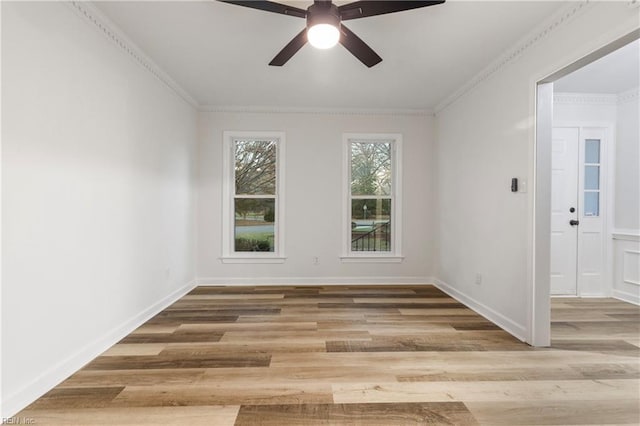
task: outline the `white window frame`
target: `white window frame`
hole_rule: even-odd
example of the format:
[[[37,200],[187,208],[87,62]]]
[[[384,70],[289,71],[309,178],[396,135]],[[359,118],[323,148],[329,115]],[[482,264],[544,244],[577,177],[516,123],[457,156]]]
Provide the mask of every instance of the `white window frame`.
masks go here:
[[[285,177],[284,173],[285,149],[285,133],[269,131],[223,131],[223,170],[222,229],[222,256],[220,260],[224,263],[284,263],[286,259],[285,252],[285,241],[284,210],[285,202],[284,185]],[[235,151],[234,140],[243,139],[257,139],[272,140],[276,142],[276,179],[274,240],[275,252],[235,252],[234,247],[234,235],[235,217],[234,212],[235,178],[234,174],[235,166]]]
[[[402,134],[372,133],[344,133],[343,138],[343,174],[342,197],[343,201],[342,216],[342,251],[341,262],[346,263],[401,263],[404,258],[402,254],[402,141]],[[392,150],[392,163],[391,218],[391,251],[385,252],[361,251],[357,252],[351,251],[351,143],[355,141],[376,143],[391,142]]]

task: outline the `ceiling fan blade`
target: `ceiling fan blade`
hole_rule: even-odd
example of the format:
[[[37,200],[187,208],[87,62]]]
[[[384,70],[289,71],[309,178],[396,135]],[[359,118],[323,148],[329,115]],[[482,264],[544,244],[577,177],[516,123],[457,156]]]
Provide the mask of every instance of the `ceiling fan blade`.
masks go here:
[[[260,10],[302,18],[306,18],[306,10],[270,1],[258,0],[218,0],[218,1],[231,4],[247,7]]]
[[[288,43],[272,60],[268,65],[275,66],[282,66],[302,48],[307,42],[306,27]]]
[[[445,3],[445,0],[425,1],[400,1],[376,1],[364,0],[350,3],[338,7],[342,20],[347,20],[367,17],[397,12],[419,8]]]
[[[382,61],[382,58],[376,53],[369,46],[350,30],[345,26],[341,24],[341,30],[340,43],[351,53],[363,63],[370,68]]]

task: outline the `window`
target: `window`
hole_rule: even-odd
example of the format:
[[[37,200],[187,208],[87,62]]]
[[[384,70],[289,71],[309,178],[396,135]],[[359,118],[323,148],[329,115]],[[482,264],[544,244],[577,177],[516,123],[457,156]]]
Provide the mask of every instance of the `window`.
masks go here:
[[[343,261],[400,262],[402,258],[401,253],[401,228],[400,224],[401,214],[401,186],[399,168],[401,161],[401,134],[345,134],[344,197],[346,202],[344,213]]]
[[[600,171],[601,167],[600,160],[600,139],[585,139],[584,189],[584,197],[583,216],[588,217],[598,217],[600,214]]]
[[[283,201],[283,171],[284,134],[271,132],[224,132],[225,155],[224,168],[224,189],[223,210],[225,214],[223,221],[223,254],[222,261],[226,263],[280,263],[284,261],[282,209]]]

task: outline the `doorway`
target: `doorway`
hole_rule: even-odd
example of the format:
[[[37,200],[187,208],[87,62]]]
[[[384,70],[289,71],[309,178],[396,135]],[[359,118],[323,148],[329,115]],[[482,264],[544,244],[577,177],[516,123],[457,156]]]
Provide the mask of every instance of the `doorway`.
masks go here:
[[[563,78],[632,43],[637,43],[640,36],[640,28],[631,32],[551,74],[535,82],[536,104],[533,178],[534,182],[533,215],[532,278],[528,342],[535,346],[549,346],[551,341],[551,301],[552,261],[551,256],[552,238],[552,203],[558,214],[554,221],[564,221],[567,227],[572,226],[569,220],[584,221],[574,225],[575,230],[566,232],[566,241],[575,241],[575,253],[568,254],[577,261],[568,261],[564,273],[563,291],[570,295],[586,296],[587,290],[583,291],[580,278],[580,264],[590,267],[591,262],[587,262],[588,249],[579,250],[580,232],[586,233],[593,224],[605,238],[599,271],[586,271],[603,282],[613,282],[610,296],[640,305],[640,284],[632,288],[630,282],[640,282],[640,268],[632,267],[632,261],[640,262],[640,224],[625,220],[630,226],[619,225],[620,218],[627,215],[640,218],[635,199],[628,203],[623,197],[639,195],[638,180],[633,175],[638,173],[638,162],[634,159],[629,179],[620,179],[619,172],[615,173],[615,182],[608,182],[603,186],[602,177],[606,176],[605,172],[607,151],[615,152],[615,163],[620,165],[621,158],[627,162],[618,147],[611,148],[617,142],[604,131],[599,150],[601,157],[598,163],[577,163],[577,178],[571,178],[578,190],[569,190],[576,195],[571,201],[577,205],[564,205],[565,212],[559,212],[561,204],[552,199],[552,170],[554,127],[577,127],[578,146],[572,151],[584,156],[587,150],[586,139],[599,139],[584,134],[588,129],[601,132],[605,127],[600,116],[579,122],[573,117],[571,125],[560,124],[554,118],[554,86]],[[607,204],[601,197],[609,195],[617,213],[608,218],[596,219],[592,216],[580,216],[586,211],[594,212],[593,199],[597,196],[585,194],[592,191],[598,193],[598,214],[602,216],[602,210]],[[584,187],[586,166],[599,166],[598,186],[588,190]],[[556,138],[576,138],[576,129],[572,135],[570,131],[556,132]],[[620,139],[620,124],[614,128],[616,137]],[[634,99],[634,108],[638,108],[638,95]],[[618,208],[621,202],[632,208]],[[560,269],[554,265],[554,273],[560,275]],[[585,121],[600,122],[595,127]],[[613,227],[603,222],[615,220]],[[637,258],[631,258],[630,252],[638,253]],[[613,259],[605,259],[608,250]],[[615,243],[620,247],[609,250],[604,248],[610,249]],[[613,272],[606,267],[613,263]],[[635,149],[640,138],[635,137]],[[633,117],[637,120],[639,115],[636,111]],[[572,213],[577,213],[577,217],[568,217]],[[628,183],[630,189],[622,189]],[[585,208],[584,202],[592,203]],[[636,81],[640,72],[635,72]],[[575,212],[570,211],[571,207],[575,207]],[[631,245],[625,248],[622,243]],[[579,229],[583,222],[586,226]],[[596,170],[589,170],[590,175]],[[559,226],[553,228],[558,232]],[[594,150],[592,142],[590,150]]]

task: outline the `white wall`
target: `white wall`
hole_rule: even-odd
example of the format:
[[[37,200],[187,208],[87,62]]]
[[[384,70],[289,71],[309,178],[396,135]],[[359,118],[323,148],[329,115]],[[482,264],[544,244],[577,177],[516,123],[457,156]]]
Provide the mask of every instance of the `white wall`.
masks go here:
[[[637,233],[640,231],[640,119],[638,88],[626,95],[621,93],[617,108],[616,155],[616,179],[615,218],[614,225],[616,229],[633,230]]]
[[[616,170],[616,187],[614,233],[614,257],[613,296],[633,303],[640,304],[640,115],[638,89],[618,95],[619,101],[617,111]]]
[[[432,117],[423,115],[390,115],[274,112],[270,113],[242,112],[207,112],[201,114],[200,126],[198,218],[198,276],[201,283],[258,283],[405,282],[427,282],[432,273],[433,249],[432,215],[433,205],[431,172],[433,164],[432,141]],[[285,211],[286,237],[285,251],[288,258],[284,264],[222,264],[219,259],[221,255],[222,139],[224,130],[267,131],[282,131],[286,133],[286,152]],[[365,133],[401,133],[403,137],[403,208],[403,253],[406,257],[401,264],[344,264],[340,262],[342,230],[342,136],[344,132]],[[319,257],[319,265],[312,265],[312,257]]]
[[[438,265],[437,275],[442,287],[471,303],[518,337],[532,339],[532,328],[528,322],[532,293],[531,287],[533,248],[533,185],[526,194],[509,192],[509,184],[511,177],[527,177],[532,184],[534,141],[535,83],[543,78],[638,27],[637,10],[632,10],[623,3],[601,3],[587,5],[571,19],[563,18],[550,30],[543,33],[538,40],[523,47],[516,59],[497,66],[498,71],[480,79],[478,84],[439,113],[437,117],[436,160],[437,167],[436,190]],[[483,274],[482,284],[475,285],[475,273]]]
[[[193,108],[64,3],[2,3],[2,341],[2,417],[8,417],[101,352],[185,289],[195,274],[195,217],[193,187],[198,116]]]

